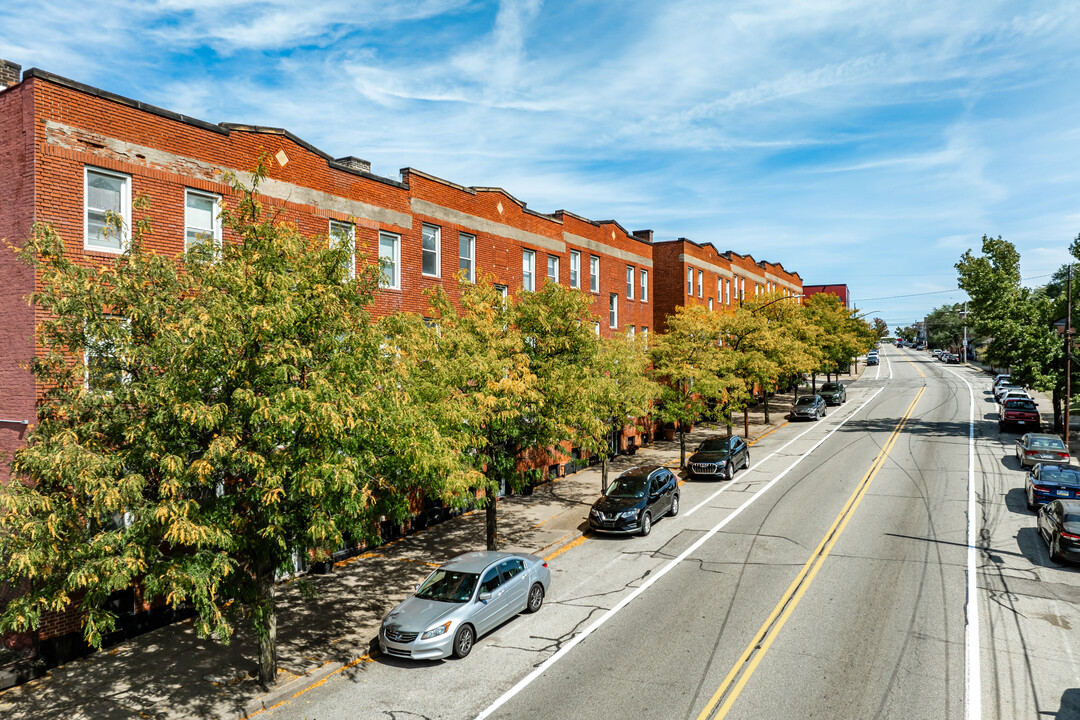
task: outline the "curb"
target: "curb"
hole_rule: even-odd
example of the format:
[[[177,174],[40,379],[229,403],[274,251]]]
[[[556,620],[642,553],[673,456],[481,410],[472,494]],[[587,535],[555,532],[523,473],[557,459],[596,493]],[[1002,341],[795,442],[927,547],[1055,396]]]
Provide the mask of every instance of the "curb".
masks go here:
[[[345,667],[344,663],[333,661],[324,664],[272,690],[265,695],[248,702],[233,716],[239,720],[243,720],[275,707],[290,699],[297,696],[332,674]]]

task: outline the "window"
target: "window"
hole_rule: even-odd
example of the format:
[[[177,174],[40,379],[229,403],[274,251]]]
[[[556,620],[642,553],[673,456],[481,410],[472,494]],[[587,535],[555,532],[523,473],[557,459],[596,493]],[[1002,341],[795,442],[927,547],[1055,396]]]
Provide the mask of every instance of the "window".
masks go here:
[[[459,233],[459,271],[464,271],[467,280],[471,282],[475,282],[475,237],[471,235],[463,233]]]
[[[731,282],[730,278],[724,279],[725,291],[725,304],[731,305],[730,293],[731,287]]]
[[[626,290],[627,298],[631,301],[634,297],[634,268],[631,266],[627,266],[626,271]]]
[[[600,336],[601,332],[601,325],[599,321],[594,321],[593,324],[594,330],[597,336]]]
[[[570,251],[570,285],[574,288],[580,289],[580,252],[576,251]]]
[[[482,577],[480,585],[480,593],[486,592],[491,593],[495,591],[502,582],[499,572],[497,567],[491,567]]]
[[[718,302],[723,302],[723,279],[718,276],[717,281],[717,286],[716,297]]]
[[[127,243],[131,217],[130,176],[97,169],[85,168],[84,204],[84,247],[88,249],[117,253],[123,252]],[[117,213],[122,221],[122,227],[118,233],[108,226],[105,215],[109,212]]]
[[[441,231],[440,227],[424,224],[422,227],[422,275],[439,277],[440,265],[440,253]]]
[[[635,327],[631,325],[631,326],[628,327],[628,332],[627,330],[628,336],[629,338],[633,338],[635,335]]]
[[[708,299],[708,308],[711,312],[714,308],[714,302],[712,297],[711,297],[709,298]]]
[[[687,293],[689,296],[693,296],[693,276],[694,272],[693,268],[688,268],[687,273]]]
[[[643,268],[640,272],[640,299],[643,303],[648,301],[648,271]]]
[[[590,256],[590,286],[591,292],[599,293],[599,283],[600,261],[599,257],[595,256]]]
[[[379,236],[379,259],[382,276],[380,280],[380,287],[396,289],[400,289],[400,235],[380,231]]]
[[[110,315],[105,317],[105,331],[98,335],[87,332],[84,356],[85,379],[84,383],[87,390],[110,393],[118,389],[130,376],[124,372],[123,363],[117,354],[115,340],[108,335],[119,334],[129,328],[129,323],[126,318]]]
[[[350,279],[355,278],[356,274],[355,245],[355,229],[352,223],[343,222],[331,220],[329,224],[330,235],[329,240],[331,249],[338,249],[344,243],[349,253],[349,258],[346,262],[346,269]]]
[[[547,257],[547,275],[549,280],[557,284],[559,281],[559,259],[557,256],[549,255]]]
[[[642,327],[641,329],[641,333],[643,337],[646,347],[647,349],[648,345],[648,328],[646,327]]]
[[[745,297],[745,278],[739,278],[739,300],[742,301]]]
[[[220,247],[222,238],[217,205],[219,201],[219,196],[187,189],[185,196],[185,251],[201,240],[208,240]]]
[[[535,252],[530,250],[524,250],[522,267],[523,273],[522,285],[524,290],[529,291],[533,291],[535,286]]]
[[[618,328],[618,295],[612,292],[609,296],[609,328]]]
[[[504,300],[508,297],[508,287],[505,285],[496,284],[494,287]]]
[[[702,270],[697,270],[697,294],[699,298],[703,297],[703,279],[704,275]]]

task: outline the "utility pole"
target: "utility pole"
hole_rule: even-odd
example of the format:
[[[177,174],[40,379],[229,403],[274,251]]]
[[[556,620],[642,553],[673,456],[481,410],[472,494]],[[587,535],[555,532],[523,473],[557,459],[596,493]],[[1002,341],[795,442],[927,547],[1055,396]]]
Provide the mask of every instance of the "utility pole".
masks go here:
[[[963,318],[964,322],[963,327],[963,336],[962,359],[962,364],[967,364],[968,343],[966,323],[967,313],[966,306],[967,302],[965,300],[964,307]]]
[[[1070,429],[1071,377],[1071,367],[1072,329],[1071,323],[1072,307],[1072,294],[1071,290],[1072,280],[1072,264],[1070,263],[1068,268],[1067,289],[1067,307],[1065,341],[1065,399],[1063,433],[1064,441],[1068,449]]]

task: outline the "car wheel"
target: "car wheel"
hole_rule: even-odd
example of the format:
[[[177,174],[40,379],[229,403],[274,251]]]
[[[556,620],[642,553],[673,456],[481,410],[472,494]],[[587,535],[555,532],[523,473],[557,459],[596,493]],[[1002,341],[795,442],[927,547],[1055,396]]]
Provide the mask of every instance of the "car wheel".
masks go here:
[[[1004,423],[999,421],[998,424],[999,432],[1000,432],[1004,431],[1005,425],[1004,427]]]
[[[453,655],[457,658],[464,658],[470,653],[473,647],[475,639],[475,633],[472,626],[466,624],[461,626],[456,633],[453,646]]]
[[[640,535],[644,537],[649,535],[651,532],[652,524],[651,515],[647,510],[644,514],[641,522]]]
[[[534,583],[530,590],[527,603],[526,612],[531,613],[535,613],[541,608],[544,597],[544,591],[543,586],[539,583]]]
[[[827,413],[827,407],[823,407],[821,411],[821,417],[825,417]]]
[[[744,458],[743,469],[748,469],[750,465],[750,456],[748,451],[747,451]]]
[[[1051,542],[1049,548],[1049,555],[1051,560],[1057,563],[1065,563],[1060,551],[1059,538],[1054,537]]]
[[[1033,490],[1030,488],[1028,488],[1026,494],[1026,504],[1029,511],[1035,511],[1037,507],[1034,500]]]
[[[678,515],[679,509],[680,498],[677,492],[673,497],[671,506],[669,510],[669,516],[673,517]]]
[[[734,471],[731,463],[730,462],[726,464],[725,473],[725,480],[730,481],[733,479]]]

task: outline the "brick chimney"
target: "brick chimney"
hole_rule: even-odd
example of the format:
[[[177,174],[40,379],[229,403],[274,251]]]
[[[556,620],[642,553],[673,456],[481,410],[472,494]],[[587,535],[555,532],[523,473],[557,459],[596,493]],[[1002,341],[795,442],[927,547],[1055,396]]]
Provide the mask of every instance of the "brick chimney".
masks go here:
[[[653,230],[637,230],[632,232],[632,235],[636,238],[644,241],[649,243],[653,243]]]
[[[367,173],[371,173],[371,166],[370,162],[353,156],[348,156],[336,159],[336,162],[352,169]]]
[[[20,82],[21,65],[0,58],[0,91],[12,86]]]

